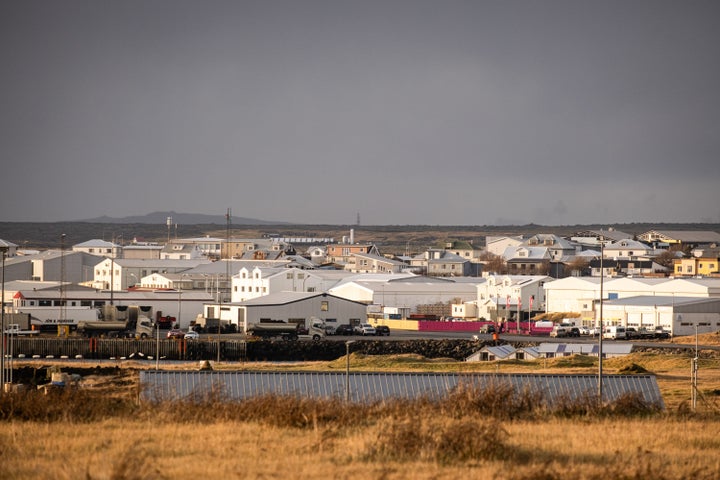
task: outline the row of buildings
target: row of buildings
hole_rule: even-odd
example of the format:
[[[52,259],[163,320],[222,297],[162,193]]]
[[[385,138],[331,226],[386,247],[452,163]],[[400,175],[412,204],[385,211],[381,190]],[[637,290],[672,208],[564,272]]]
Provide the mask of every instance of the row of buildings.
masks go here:
[[[199,315],[225,319],[240,326],[258,319],[301,319],[313,316],[342,323],[372,315],[382,320],[397,320],[428,312],[450,320],[518,321],[571,318],[580,323],[595,326],[601,296],[603,300],[603,323],[665,328],[676,334],[720,330],[719,235],[712,232],[649,232],[632,239],[616,230],[582,231],[569,238],[538,234],[527,238],[489,237],[484,248],[450,241],[442,247],[411,256],[383,256],[373,244],[355,244],[352,234],[341,243],[313,244],[304,238],[302,255],[287,239],[175,239],[166,245],[144,244],[119,245],[95,239],[60,250],[39,252],[24,251],[11,243],[0,240],[3,256],[3,298],[6,311],[43,307],[60,307],[53,320],[62,322],[73,308],[90,308],[106,303],[155,303],[155,310],[174,316],[184,328]],[[653,259],[672,252],[671,268],[663,267]],[[492,272],[498,258],[503,260],[507,273]]]

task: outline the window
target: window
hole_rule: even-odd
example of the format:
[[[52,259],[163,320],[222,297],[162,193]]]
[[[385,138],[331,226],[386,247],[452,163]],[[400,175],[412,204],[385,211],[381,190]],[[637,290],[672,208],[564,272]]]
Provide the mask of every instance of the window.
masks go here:
[[[321,304],[321,311],[328,311],[329,307],[329,302],[327,301],[322,301]]]
[[[293,278],[293,274],[291,273],[287,273],[286,275],[286,279],[291,279]]]

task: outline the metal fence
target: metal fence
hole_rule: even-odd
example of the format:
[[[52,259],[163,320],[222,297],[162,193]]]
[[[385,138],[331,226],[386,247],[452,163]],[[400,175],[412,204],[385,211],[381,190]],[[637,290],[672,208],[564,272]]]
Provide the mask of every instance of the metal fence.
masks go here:
[[[273,394],[284,395],[295,395],[312,398],[343,398],[348,394],[349,400],[355,402],[366,402],[397,398],[442,398],[462,384],[482,388],[490,388],[494,385],[510,384],[517,393],[530,390],[550,406],[562,400],[571,400],[595,396],[597,391],[597,375],[489,374],[367,372],[313,372],[251,371],[228,372],[220,371],[142,371],[140,375],[142,400],[152,401],[200,399],[212,396],[234,400],[240,400],[254,396]],[[605,375],[603,379],[603,396],[605,401],[613,401],[629,393],[640,395],[645,402],[665,408],[655,376],[651,375]]]

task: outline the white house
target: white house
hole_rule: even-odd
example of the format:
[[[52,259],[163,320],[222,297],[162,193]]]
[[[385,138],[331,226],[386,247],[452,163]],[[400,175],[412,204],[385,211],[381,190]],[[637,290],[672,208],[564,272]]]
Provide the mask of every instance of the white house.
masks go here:
[[[101,289],[124,290],[129,286],[139,284],[142,278],[155,273],[182,273],[204,263],[210,263],[208,259],[185,260],[139,259],[116,259],[106,258],[95,265],[93,279],[91,283],[93,288]]]
[[[528,311],[545,310],[545,284],[553,279],[549,276],[543,275],[487,275],[483,277],[484,282],[477,283],[477,316],[496,321],[500,318],[509,318],[515,315],[520,309],[523,319]]]
[[[105,241],[100,239],[92,239],[72,246],[72,251],[77,252],[84,252],[93,255],[111,258],[118,258],[122,256],[122,247],[112,242]]]
[[[345,269],[355,273],[399,273],[410,267],[403,262],[387,258],[380,255],[360,253],[356,253],[351,255],[355,259],[345,265]]]
[[[604,246],[603,256],[604,258],[627,259],[633,259],[644,258],[655,255],[655,250],[651,247],[639,241],[628,239],[625,239],[610,243]]]
[[[284,291],[301,292],[314,292],[323,287],[323,281],[321,277],[314,275],[314,271],[305,270],[296,268],[272,267],[257,267],[251,268],[242,267],[232,279],[232,302],[241,302],[267,295]]]
[[[502,256],[507,249],[511,247],[516,247],[522,244],[523,240],[521,236],[516,237],[498,236],[486,236],[486,245],[485,249],[487,252],[497,256]]]

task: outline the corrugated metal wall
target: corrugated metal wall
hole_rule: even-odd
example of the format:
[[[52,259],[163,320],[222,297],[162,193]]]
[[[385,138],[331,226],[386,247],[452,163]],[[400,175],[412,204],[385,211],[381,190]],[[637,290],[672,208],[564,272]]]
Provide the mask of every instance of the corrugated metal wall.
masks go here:
[[[216,395],[233,400],[268,394],[295,395],[314,398],[333,397],[344,398],[348,385],[350,400],[354,402],[367,402],[392,398],[416,398],[420,397],[441,398],[461,384],[488,387],[498,384],[510,384],[518,392],[528,390],[538,393],[547,403],[552,404],[562,399],[572,399],[596,396],[597,388],[597,375],[462,374],[448,373],[386,373],[352,372],[348,375],[338,372],[282,372],[252,371],[233,372],[205,371],[141,371],[140,378],[142,387],[141,400],[155,401],[204,398],[210,395]],[[645,401],[665,408],[655,376],[651,375],[603,375],[603,393],[606,401],[612,401],[628,393],[639,393]]]

